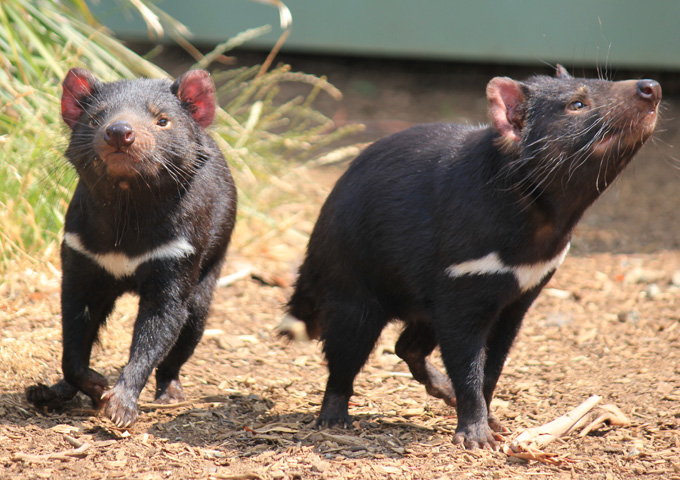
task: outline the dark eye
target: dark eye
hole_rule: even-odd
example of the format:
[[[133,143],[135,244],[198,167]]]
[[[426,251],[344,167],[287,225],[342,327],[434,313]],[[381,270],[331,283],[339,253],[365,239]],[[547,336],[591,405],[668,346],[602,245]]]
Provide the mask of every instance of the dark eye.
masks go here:
[[[577,111],[582,109],[586,106],[582,101],[578,101],[578,100],[569,104],[567,108],[572,111]]]
[[[169,120],[165,117],[160,117],[157,121],[157,126],[162,127],[167,127],[169,124]]]
[[[89,122],[88,122],[90,127],[95,127],[99,125],[99,123],[98,119],[94,117],[90,117]]]

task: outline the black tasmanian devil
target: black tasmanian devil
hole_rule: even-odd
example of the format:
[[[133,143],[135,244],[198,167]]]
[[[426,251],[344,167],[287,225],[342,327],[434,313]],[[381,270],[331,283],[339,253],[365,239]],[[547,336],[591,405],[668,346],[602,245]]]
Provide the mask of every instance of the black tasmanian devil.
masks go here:
[[[573,228],[585,210],[611,183],[654,131],[661,94],[660,84],[652,80],[611,81],[573,78],[559,65],[556,77],[536,76],[522,82],[505,77],[492,79],[486,87],[491,127],[438,124],[419,125],[375,142],[353,161],[325,202],[311,237],[281,332],[293,336],[297,331],[322,340],[329,373],[318,425],[349,424],[348,401],[353,392],[353,382],[387,323],[394,318],[405,321],[405,327],[396,345],[396,354],[407,363],[413,376],[430,394],[456,406],[459,422],[453,441],[469,447],[496,448],[502,427],[488,409],[505,360],[527,310],[567,254]],[[440,372],[425,359],[439,345],[448,376]]]
[[[130,426],[137,418],[137,400],[152,371],[156,368],[156,402],[174,403],[184,399],[179,377],[181,366],[188,360],[202,336],[216,281],[219,275],[234,224],[236,201],[235,187],[223,155],[204,129],[211,124],[215,113],[215,89],[207,71],[191,70],[175,81],[143,79],[102,83],[84,69],[71,69],[64,79],[61,106],[63,118],[72,132],[66,156],[80,177],[65,218],[65,231],[61,251],[63,275],[62,288],[63,379],[51,387],[41,384],[27,388],[27,399],[38,406],[59,407],[81,390],[120,427]],[[107,379],[89,367],[92,347],[117,298],[126,291],[139,294],[139,311],[135,323],[129,359],[114,387],[108,390]]]

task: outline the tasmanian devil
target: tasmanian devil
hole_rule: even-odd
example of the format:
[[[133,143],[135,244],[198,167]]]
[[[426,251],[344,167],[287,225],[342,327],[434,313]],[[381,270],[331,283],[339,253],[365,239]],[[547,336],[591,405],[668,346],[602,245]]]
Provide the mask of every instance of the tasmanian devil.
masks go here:
[[[416,126],[373,143],[351,163],[324,203],[311,237],[281,332],[292,336],[297,330],[322,340],[329,373],[318,425],[349,424],[348,401],[353,392],[353,382],[387,323],[394,318],[406,322],[395,349],[428,393],[457,408],[458,424],[453,441],[469,447],[496,448],[502,427],[488,409],[508,352],[527,310],[567,254],[573,228],[585,210],[621,172],[655,128],[662,88],[654,80],[613,81],[573,78],[559,65],[555,77],[536,76],[522,82],[505,77],[493,78],[486,87],[491,126],[432,124]],[[448,376],[440,372],[425,359],[439,345]]]
[[[38,406],[59,407],[81,390],[120,427],[130,426],[137,418],[137,400],[152,371],[156,369],[156,402],[174,403],[184,399],[179,377],[180,368],[192,354],[202,335],[216,282],[223,262],[235,220],[236,194],[230,171],[220,150],[204,129],[212,123],[216,108],[214,86],[207,71],[190,70],[175,81],[152,79],[103,83],[84,69],[71,69],[63,80],[62,117],[72,132],[66,156],[80,177],[65,217],[65,231],[61,249],[63,275],[62,288],[63,379],[51,387],[41,384],[27,388],[27,399]],[[139,295],[139,310],[135,323],[129,360],[113,388],[109,389],[105,377],[89,368],[92,347],[117,298],[126,291]]]

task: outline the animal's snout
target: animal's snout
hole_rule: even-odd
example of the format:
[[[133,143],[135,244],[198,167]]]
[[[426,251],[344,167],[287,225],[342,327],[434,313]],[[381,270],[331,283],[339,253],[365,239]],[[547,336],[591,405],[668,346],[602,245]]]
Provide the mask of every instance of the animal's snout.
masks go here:
[[[649,79],[644,79],[638,81],[636,85],[637,94],[641,99],[649,100],[654,103],[658,103],[660,101],[662,93],[661,92],[661,86],[657,81]]]
[[[105,130],[104,139],[106,143],[115,148],[120,149],[124,147],[129,147],[135,140],[135,132],[131,125],[125,121],[119,120],[111,123]]]

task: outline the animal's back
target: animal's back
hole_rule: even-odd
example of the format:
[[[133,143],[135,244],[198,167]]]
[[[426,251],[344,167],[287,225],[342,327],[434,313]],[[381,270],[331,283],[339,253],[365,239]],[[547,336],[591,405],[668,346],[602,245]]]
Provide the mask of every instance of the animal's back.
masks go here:
[[[457,210],[464,212],[465,199],[478,193],[479,177],[492,176],[491,169],[481,167],[477,149],[470,154],[460,154],[466,143],[478,141],[479,137],[489,134],[488,129],[442,123],[415,126],[375,142],[354,160],[339,180],[323,206],[309,242],[306,259],[301,267],[295,293],[289,303],[290,314],[305,322],[310,336],[316,339],[321,327],[318,323],[320,303],[326,302],[329,296],[362,296],[366,302],[379,303],[391,316],[398,317],[404,313],[402,307],[412,310],[428,303],[435,279],[424,266],[437,261],[442,218]],[[439,201],[439,197],[446,197],[446,205]],[[462,241],[461,248],[468,248]]]

